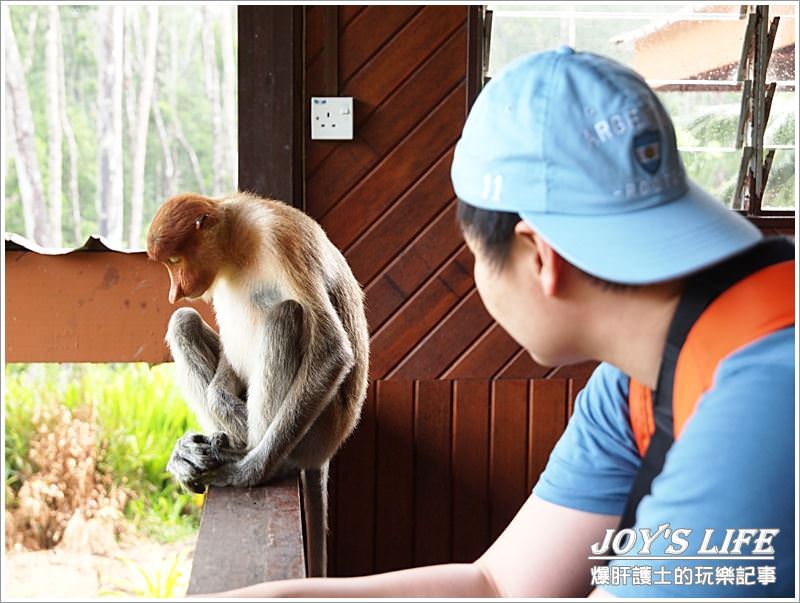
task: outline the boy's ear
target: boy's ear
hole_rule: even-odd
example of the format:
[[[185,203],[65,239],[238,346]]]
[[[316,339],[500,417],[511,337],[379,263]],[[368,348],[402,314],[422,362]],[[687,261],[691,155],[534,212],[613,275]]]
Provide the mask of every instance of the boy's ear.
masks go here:
[[[557,290],[564,267],[564,261],[558,253],[524,220],[520,220],[515,227],[515,235],[525,242],[534,246],[536,251],[535,268],[544,294],[548,296],[554,296]]]

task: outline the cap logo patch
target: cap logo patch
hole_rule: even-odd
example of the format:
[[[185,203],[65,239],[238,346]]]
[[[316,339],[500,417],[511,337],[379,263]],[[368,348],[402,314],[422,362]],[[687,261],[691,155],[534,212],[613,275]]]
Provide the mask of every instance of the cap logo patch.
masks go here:
[[[633,148],[636,160],[643,169],[652,175],[658,171],[661,161],[661,136],[659,130],[647,130],[637,135],[633,138]]]

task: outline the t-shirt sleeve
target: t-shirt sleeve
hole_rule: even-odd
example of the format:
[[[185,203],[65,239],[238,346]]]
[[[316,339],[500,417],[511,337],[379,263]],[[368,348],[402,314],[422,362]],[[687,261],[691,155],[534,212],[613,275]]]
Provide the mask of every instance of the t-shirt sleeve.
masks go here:
[[[640,458],[633,439],[628,410],[628,377],[611,365],[603,363],[593,373],[586,386],[577,396],[573,413],[563,434],[554,448],[548,462],[533,491],[539,497],[549,502],[577,510],[610,515],[622,515],[628,494],[640,464]]]

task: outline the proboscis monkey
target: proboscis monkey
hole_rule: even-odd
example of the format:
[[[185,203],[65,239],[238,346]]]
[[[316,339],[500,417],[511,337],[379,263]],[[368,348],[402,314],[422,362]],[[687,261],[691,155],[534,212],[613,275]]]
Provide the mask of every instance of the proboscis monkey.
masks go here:
[[[303,471],[309,547],[309,575],[324,575],[328,465],[331,457],[356,426],[367,388],[368,334],[361,289],[341,253],[312,218],[288,205],[244,192],[214,199],[195,194],[183,194],[168,199],[157,212],[148,231],[148,257],[167,266],[171,280],[169,302],[202,297],[213,304],[219,328],[218,334],[191,308],[180,308],[170,318],[166,339],[174,359],[182,391],[196,413],[206,434],[188,433],[177,442],[167,468],[180,483],[198,493],[208,486],[255,486],[298,469]]]

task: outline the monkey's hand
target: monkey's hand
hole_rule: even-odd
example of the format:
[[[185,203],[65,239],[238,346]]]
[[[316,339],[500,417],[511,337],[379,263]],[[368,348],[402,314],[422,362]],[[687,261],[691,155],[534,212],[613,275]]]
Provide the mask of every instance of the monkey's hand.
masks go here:
[[[191,433],[187,434],[177,441],[166,469],[172,474],[179,483],[192,492],[201,493],[205,491],[205,486],[215,481],[214,477],[218,469],[237,461],[244,456],[245,451],[231,448],[228,437],[224,432],[218,432],[210,436],[197,433]]]
[[[221,487],[251,487],[264,484],[274,480],[288,475],[293,472],[297,471],[297,466],[289,462],[283,462],[272,468],[265,470],[261,464],[248,464],[245,459],[246,455],[242,454],[237,460],[223,463],[201,475],[199,479],[203,485]]]

